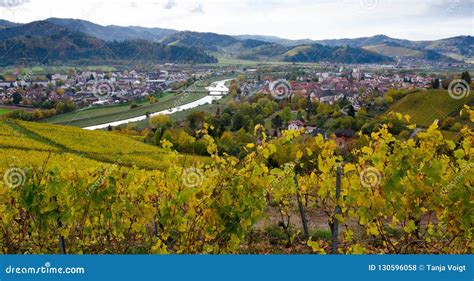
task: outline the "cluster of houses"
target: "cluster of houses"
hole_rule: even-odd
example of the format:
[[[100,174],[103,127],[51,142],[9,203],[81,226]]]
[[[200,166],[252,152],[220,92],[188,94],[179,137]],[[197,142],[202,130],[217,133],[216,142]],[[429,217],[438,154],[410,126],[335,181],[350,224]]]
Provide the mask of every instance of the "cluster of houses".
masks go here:
[[[312,74],[311,76],[301,77],[291,82],[291,91],[293,95],[305,97],[310,97],[313,101],[317,101],[322,103],[333,104],[341,99],[346,98],[353,106],[355,110],[359,110],[367,96],[376,91],[381,94],[385,93],[389,88],[398,89],[425,88],[431,87],[432,78],[428,77],[424,77],[412,74],[403,75],[397,74],[389,77],[372,73],[365,73],[358,69],[354,69],[347,73],[324,72]],[[271,76],[259,81],[247,81],[241,85],[240,91],[243,96],[251,95],[257,92],[271,93],[270,87],[272,80]]]
[[[48,101],[69,100],[73,101],[79,106],[94,106],[120,103],[144,99],[154,93],[169,90],[174,83],[187,81],[191,78],[200,79],[219,74],[207,69],[182,69],[169,66],[160,70],[150,72],[126,71],[109,72],[91,71],[85,71],[78,73],[63,74],[59,73],[42,77],[36,77],[31,74],[21,75],[12,75],[2,78],[5,80],[0,80],[0,104],[12,104],[12,93],[19,93],[22,97],[21,105],[31,105],[36,103]]]

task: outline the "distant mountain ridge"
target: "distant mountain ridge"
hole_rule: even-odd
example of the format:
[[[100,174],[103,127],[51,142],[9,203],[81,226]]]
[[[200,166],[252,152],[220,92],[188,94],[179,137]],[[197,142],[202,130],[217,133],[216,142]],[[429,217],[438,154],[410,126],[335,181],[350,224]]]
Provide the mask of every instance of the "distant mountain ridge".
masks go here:
[[[313,40],[309,39],[302,39],[296,40],[286,39],[275,36],[254,35],[237,35],[236,38],[243,39],[250,39],[263,41],[280,44],[286,46],[295,46],[299,45],[317,43]]]
[[[299,46],[300,50],[293,54],[285,56],[284,61],[295,62],[328,61],[342,63],[386,63],[395,62],[392,58],[362,49],[348,46],[331,47],[319,44],[311,44],[313,45]]]
[[[16,64],[50,64],[70,62],[88,62],[105,63],[115,61],[169,62],[188,63],[209,63],[218,62],[215,58],[192,46],[170,46],[155,42],[140,39],[108,42],[82,32],[76,31],[45,21],[39,21],[3,29],[0,33],[0,66]]]
[[[128,52],[140,52],[134,57],[154,61],[201,63],[216,62],[216,58],[230,58],[259,61],[318,62],[361,63],[391,63],[400,58],[421,59],[431,61],[453,62],[474,59],[474,38],[470,36],[462,36],[430,41],[414,41],[391,38],[385,35],[347,39],[313,40],[309,39],[295,40],[280,38],[275,36],[245,35],[234,36],[205,32],[179,31],[171,29],[131,26],[125,27],[113,25],[104,26],[83,20],[74,19],[50,18],[45,20],[25,24],[21,24],[0,20],[0,57],[7,57],[7,64],[25,61],[25,57],[34,58],[36,54],[43,52],[40,48],[51,48],[53,56],[59,63],[64,57],[66,61],[71,57],[83,59],[93,59],[104,60],[114,58],[110,51],[114,50],[122,56],[116,55],[117,59],[131,59],[131,54],[124,55]],[[61,42],[61,56],[55,48],[52,41],[48,44],[47,40],[56,40],[65,36],[67,43]],[[12,42],[20,45],[25,55],[21,56],[21,51],[7,51]],[[97,44],[111,48],[108,53],[101,50],[93,50]],[[122,51],[118,46],[126,49]]]
[[[238,59],[251,60],[266,60],[296,62],[322,62],[359,63],[387,63],[395,61],[388,57],[366,50],[358,48],[332,47],[319,44],[293,46],[287,46],[280,44],[257,39],[247,39],[213,33],[205,33],[186,31],[182,31],[163,38],[160,42],[168,45],[195,46],[219,56],[230,56]]]
[[[104,26],[87,21],[78,19],[47,18],[45,21],[67,28],[70,30],[82,32],[98,38],[105,41],[120,41],[140,39],[158,42],[165,37],[178,32],[177,30],[158,28],[149,28],[134,26],[130,26],[126,27],[113,25]]]
[[[327,46],[336,47],[347,46],[366,49],[382,55],[388,56],[393,58],[398,57],[412,57],[430,60],[442,60],[446,61],[465,60],[474,60],[474,37],[470,36],[458,36],[450,38],[428,41],[414,41],[403,39],[392,38],[385,35],[376,35],[369,37],[335,39],[317,40],[306,39],[300,40],[292,40],[269,36],[251,35],[240,35],[236,38],[241,38],[262,40],[270,42],[282,44],[288,46],[297,46],[303,44],[311,44],[318,43]]]
[[[19,24],[15,23],[0,19],[0,30],[6,28],[16,26],[21,24]]]

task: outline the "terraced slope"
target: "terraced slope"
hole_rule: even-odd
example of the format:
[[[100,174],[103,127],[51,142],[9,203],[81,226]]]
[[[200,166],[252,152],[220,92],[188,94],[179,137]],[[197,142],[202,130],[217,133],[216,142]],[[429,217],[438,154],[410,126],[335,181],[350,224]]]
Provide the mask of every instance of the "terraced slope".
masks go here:
[[[450,97],[447,90],[431,90],[427,91],[422,91],[407,95],[393,105],[390,109],[390,111],[399,112],[403,114],[407,114],[411,116],[413,122],[420,126],[425,127],[429,126],[436,119],[440,120],[450,116],[457,116],[463,105],[474,101],[474,95],[471,94],[462,99],[454,99]]]
[[[164,169],[170,165],[180,165],[189,166],[198,161],[205,162],[209,158],[191,155],[181,155],[182,163],[171,163],[167,160],[170,153],[158,147],[146,144],[125,136],[103,131],[88,131],[73,127],[21,121],[0,121],[0,147],[3,153],[3,165],[7,165],[16,158],[28,157],[35,161],[49,157],[65,163],[70,159],[74,162],[77,161],[83,164],[91,163],[118,164],[131,167],[135,166],[149,170],[159,170]]]

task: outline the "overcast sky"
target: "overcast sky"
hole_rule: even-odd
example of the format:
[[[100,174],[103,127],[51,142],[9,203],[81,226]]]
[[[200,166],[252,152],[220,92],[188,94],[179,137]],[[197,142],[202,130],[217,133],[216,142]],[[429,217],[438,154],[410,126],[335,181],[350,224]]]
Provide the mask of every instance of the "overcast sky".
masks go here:
[[[0,18],[16,22],[27,22],[44,19],[49,17],[76,18],[87,20],[104,25],[112,24],[125,26],[132,25],[168,28],[182,30],[203,31],[234,35],[247,34],[272,35],[292,39],[319,39],[350,38],[383,34],[393,37],[414,40],[438,39],[460,35],[473,35],[474,24],[473,15],[473,0],[260,0],[113,0],[109,1],[87,0],[0,0]]]

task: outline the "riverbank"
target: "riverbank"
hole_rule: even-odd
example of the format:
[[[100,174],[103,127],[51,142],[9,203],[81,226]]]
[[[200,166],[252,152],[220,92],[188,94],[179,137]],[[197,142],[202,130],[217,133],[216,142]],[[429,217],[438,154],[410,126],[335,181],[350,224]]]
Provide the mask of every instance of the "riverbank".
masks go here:
[[[219,95],[215,95],[214,93],[210,93],[210,94],[198,100],[188,103],[183,104],[179,104],[180,100],[175,101],[175,105],[178,104],[177,106],[164,110],[156,112],[152,112],[148,115],[145,114],[140,116],[101,124],[91,126],[83,127],[83,129],[90,130],[104,129],[110,126],[112,127],[130,123],[142,121],[153,116],[160,115],[166,115],[190,109],[207,104],[211,104],[215,101],[222,98],[227,94]],[[227,79],[214,82],[215,87],[225,86],[225,83],[233,79]],[[186,93],[182,94],[186,96]]]

